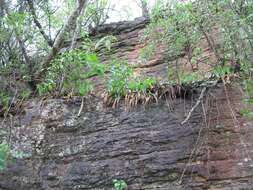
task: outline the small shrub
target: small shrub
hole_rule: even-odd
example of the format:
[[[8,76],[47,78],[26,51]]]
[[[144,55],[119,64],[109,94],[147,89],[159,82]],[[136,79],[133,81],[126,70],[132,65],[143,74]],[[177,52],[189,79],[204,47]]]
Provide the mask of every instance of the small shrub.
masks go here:
[[[150,88],[154,85],[156,81],[155,80],[151,78],[142,79],[133,76],[133,70],[126,62],[120,61],[118,62],[114,62],[110,70],[111,74],[107,84],[107,90],[111,97],[115,98],[115,99],[123,97],[128,93],[135,92],[147,93]]]
[[[0,92],[0,106],[4,107],[3,108],[3,110],[7,110],[8,108],[9,103],[10,99],[10,98],[8,94],[4,92]]]
[[[243,86],[246,93],[248,97],[248,99],[253,99],[253,81],[250,79],[245,79],[243,82]]]
[[[114,178],[113,183],[115,190],[125,190],[127,187],[127,183],[123,180],[119,180],[115,179]]]
[[[253,119],[253,113],[250,109],[244,108],[246,109],[241,109],[240,112],[241,115],[247,119]]]
[[[171,69],[169,69],[168,74],[168,79],[170,84],[175,85],[175,84],[178,85],[185,85],[190,84],[199,80],[199,75],[196,73],[186,73],[182,71],[180,71],[180,70],[176,72],[175,70]]]
[[[8,144],[4,143],[1,143],[0,146],[0,170],[3,170],[6,166],[7,160],[9,156],[10,152],[10,148],[9,148]]]
[[[107,35],[109,36],[106,36],[100,39],[95,45],[95,50],[99,49],[99,47],[104,47],[109,51],[111,50],[112,44],[112,43],[117,41],[117,38],[111,35]]]
[[[151,57],[154,56],[156,49],[156,44],[150,42],[147,46],[143,47],[140,51],[140,55],[139,56],[141,61],[145,63],[149,60],[150,60]]]
[[[128,89],[132,92],[139,92],[144,93],[144,94],[148,92],[155,83],[156,81],[154,79],[150,78],[147,78],[143,80],[138,79],[140,80],[134,80],[129,82],[128,85]]]
[[[199,77],[197,73],[191,73],[187,74],[183,73],[180,75],[180,83],[183,84],[189,84],[197,81]]]
[[[64,94],[73,93],[78,95],[83,96],[90,92],[92,89],[92,83],[88,80],[93,76],[97,76],[95,75],[102,76],[105,70],[104,65],[100,63],[96,55],[92,53],[86,53],[81,50],[71,50],[71,51],[64,53],[56,58],[51,66],[48,70],[47,76],[44,82],[37,86],[38,93],[41,95],[47,93],[56,92],[59,94]]]
[[[214,76],[218,78],[221,78],[230,73],[231,73],[231,68],[227,66],[218,66],[214,68],[213,71]]]
[[[8,161],[13,161],[13,159],[22,159],[26,157],[31,156],[21,151],[19,151],[11,150],[9,145],[5,142],[2,142],[0,145],[0,170],[4,170],[6,167]]]
[[[127,63],[122,61],[117,61],[117,60],[113,62],[111,67],[110,70],[110,78],[108,81],[107,85],[107,89],[110,95],[114,98],[119,98],[125,96],[127,91],[129,80],[132,75],[133,75],[133,71],[131,67],[129,67]]]

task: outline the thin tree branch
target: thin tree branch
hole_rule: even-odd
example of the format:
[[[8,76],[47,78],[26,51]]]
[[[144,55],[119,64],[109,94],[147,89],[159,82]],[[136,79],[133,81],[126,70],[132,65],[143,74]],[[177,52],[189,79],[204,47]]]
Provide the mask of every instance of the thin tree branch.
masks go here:
[[[15,28],[14,27],[14,31],[13,29],[15,36],[15,37],[18,43],[22,54],[24,58],[27,65],[28,65],[29,72],[30,78],[31,76],[31,81],[28,82],[29,87],[33,90],[35,90],[35,85],[33,83],[34,77],[33,72],[33,68],[32,63],[27,53],[24,42],[20,37],[17,32]],[[2,6],[4,11],[5,9],[6,14],[9,15],[9,10],[7,6],[6,5],[5,1],[2,1]],[[21,11],[20,9],[19,11]]]
[[[50,38],[45,32],[43,29],[43,28],[40,22],[39,21],[35,11],[34,5],[32,0],[27,0],[28,5],[33,18],[35,24],[39,30],[41,34],[46,41],[49,46],[52,47],[53,47],[53,42]]]
[[[64,41],[65,35],[66,33],[75,27],[76,27],[76,23],[79,16],[84,8],[86,4],[87,0],[78,0],[77,6],[73,12],[71,14],[64,26],[55,40],[55,41],[51,50],[48,55],[44,60],[42,63],[42,71],[37,75],[36,80],[39,81],[43,78],[47,71],[51,63],[51,62],[54,58],[59,52],[61,48]]]

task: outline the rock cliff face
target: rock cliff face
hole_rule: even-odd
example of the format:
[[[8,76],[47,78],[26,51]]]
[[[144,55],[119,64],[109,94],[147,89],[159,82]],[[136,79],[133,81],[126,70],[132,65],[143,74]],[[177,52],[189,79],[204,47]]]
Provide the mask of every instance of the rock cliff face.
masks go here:
[[[191,93],[173,100],[163,99],[148,105],[140,105],[130,110],[126,110],[123,104],[114,109],[105,107],[99,97],[86,98],[81,114],[77,117],[81,102],[78,98],[70,100],[58,99],[41,100],[37,99],[25,103],[19,113],[2,121],[2,128],[11,144],[13,150],[18,150],[24,152],[23,159],[13,159],[5,170],[0,172],[0,190],[83,190],[87,189],[108,190],[113,189],[112,179],[123,179],[128,185],[128,190],[146,190],[150,189],[177,190],[200,190],[204,189],[217,190],[237,190],[241,189],[248,190],[253,189],[253,163],[252,159],[253,153],[253,124],[240,116],[239,111],[244,106],[242,102],[243,95],[235,85],[229,85],[225,88],[221,83],[214,88],[210,89],[202,102],[192,114],[189,121],[184,125],[180,125],[199,96],[201,88],[193,89]],[[136,60],[138,48],[143,45],[138,42],[139,35],[144,27],[146,21],[139,20],[130,23],[126,22],[105,26],[98,30],[98,34],[111,32],[120,39],[114,47],[116,56],[125,56],[130,60]],[[167,66],[161,53],[145,66],[132,61],[136,66],[136,71],[147,68],[144,73],[154,75],[161,74]]]

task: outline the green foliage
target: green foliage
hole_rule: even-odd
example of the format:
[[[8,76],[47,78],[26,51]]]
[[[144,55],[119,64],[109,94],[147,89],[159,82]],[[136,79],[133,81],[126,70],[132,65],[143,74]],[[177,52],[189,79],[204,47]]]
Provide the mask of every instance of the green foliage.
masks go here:
[[[198,81],[199,77],[197,73],[191,73],[187,74],[183,73],[180,75],[180,84],[190,84],[194,82]]]
[[[148,93],[148,92],[151,88],[156,82],[153,78],[147,78],[143,80],[138,79],[129,81],[128,86],[129,91],[132,92],[140,92],[144,94]]]
[[[231,73],[231,68],[227,66],[218,66],[214,68],[213,71],[214,76],[216,76],[218,78],[222,78],[226,75],[230,73]]]
[[[8,94],[5,92],[0,92],[0,106],[4,107],[3,108],[3,110],[7,110],[9,105],[10,98]]]
[[[2,142],[0,145],[0,171],[5,169],[7,162],[12,160],[13,158],[17,159],[21,159],[28,156],[30,155],[23,153],[25,152],[19,151],[15,151],[10,149],[10,147],[6,142]]]
[[[193,10],[193,6],[192,3],[183,4],[179,3],[163,3],[159,0],[152,11],[151,22],[145,30],[144,39],[148,39],[150,45],[148,45],[142,50],[147,53],[141,52],[141,57],[149,58],[145,55],[152,55],[151,51],[155,51],[157,44],[162,45],[166,48],[171,56],[175,56],[180,54],[186,50],[194,49],[200,40],[201,38],[201,33],[198,29],[197,21],[196,16],[192,14]]]
[[[23,63],[23,62],[19,57],[18,50],[14,49],[13,50],[8,56],[8,64],[4,65],[0,65],[0,75],[3,76],[9,77],[13,75],[22,79],[23,80],[27,80],[25,79],[29,78],[27,65]]]
[[[99,47],[103,46],[101,47],[106,47],[109,52],[111,49],[112,43],[117,41],[117,38],[111,35],[107,35],[109,36],[106,36],[100,39],[95,45],[95,49],[96,51]]]
[[[140,51],[140,57],[141,61],[145,63],[146,62],[149,60],[150,60],[151,57],[155,55],[156,48],[156,44],[155,43],[151,43],[151,42],[146,45],[148,46],[143,47]]]
[[[251,119],[249,120],[253,119],[253,111],[249,110],[251,109],[244,108],[246,109],[241,109],[240,112],[241,115],[247,119]]]
[[[141,79],[133,76],[133,70],[128,64],[128,63],[118,60],[114,60],[110,69],[110,77],[107,83],[107,90],[111,96],[115,98],[119,98],[124,97],[127,93],[136,92],[147,93],[151,87],[155,84],[155,80],[151,78]]]
[[[203,54],[203,50],[199,47],[203,40],[208,41],[208,36],[213,47],[209,44],[209,48],[215,55],[217,59],[217,63],[212,63],[213,74],[217,77],[222,77],[232,72],[230,62],[235,62],[241,66],[243,72],[240,74],[245,82],[243,82],[246,92],[252,97],[248,84],[252,79],[252,60],[251,55],[253,48],[253,30],[252,1],[227,1],[229,0],[217,1],[198,0],[191,2],[157,0],[151,12],[151,22],[145,30],[143,40],[149,43],[140,51],[140,57],[143,62],[147,61],[154,55],[158,48],[163,47],[172,58],[177,57],[185,53],[191,64],[199,64],[199,59]],[[88,2],[82,14],[77,20],[78,29],[77,33],[84,37],[82,50],[72,50],[64,53],[56,57],[49,68],[42,68],[47,70],[47,75],[37,87],[39,94],[53,93],[58,95],[72,93],[79,95],[85,95],[93,89],[93,85],[89,78],[96,75],[102,76],[105,70],[104,65],[100,64],[93,52],[105,48],[110,52],[112,44],[117,39],[110,35],[102,38],[95,43],[87,34],[88,26],[96,26],[105,22],[110,8],[110,4],[108,0],[103,0],[95,1],[93,0]],[[13,76],[13,80],[17,79],[28,82],[32,79],[31,73],[39,73],[41,66],[39,61],[35,64],[28,65],[24,60],[24,53],[18,43],[23,43],[25,50],[27,47],[28,57],[33,56],[36,61],[38,57],[45,57],[49,50],[48,46],[42,36],[40,29],[34,27],[32,14],[24,0],[17,3],[11,1],[6,4],[8,11],[4,11],[3,15],[0,19],[0,55],[1,67],[0,75]],[[109,92],[115,97],[123,96],[130,91],[147,91],[155,83],[153,79],[140,79],[133,76],[132,68],[120,63],[111,67],[111,76],[107,84]],[[63,1],[60,9],[55,10],[55,5],[49,1],[42,1],[38,4],[34,4],[35,11],[45,33],[52,40],[56,37],[51,34],[56,34],[75,6],[76,1],[72,0],[70,1]],[[170,80],[175,83],[188,84],[198,79],[197,74],[187,74],[180,70],[176,70],[171,71],[175,74]],[[25,91],[20,94],[24,98],[29,97],[29,91]],[[66,33],[66,37],[72,37],[72,28]],[[1,102],[6,102],[2,94]],[[147,0],[143,0],[144,4],[147,4]],[[215,40],[211,37],[215,34]]]
[[[253,44],[252,36],[253,26],[250,22],[252,21],[252,12],[253,2],[245,1],[213,1],[200,0],[192,2],[182,3],[178,1],[158,1],[152,11],[151,18],[151,22],[145,30],[143,39],[148,39],[148,45],[141,52],[140,57],[143,58],[149,59],[148,55],[152,55],[157,49],[148,47],[157,47],[157,45],[163,45],[167,50],[169,55],[173,57],[185,52],[188,57],[191,64],[199,64],[199,58],[203,55],[203,51],[199,46],[204,38],[208,43],[210,50],[213,51],[218,61],[212,65],[213,73],[216,77],[221,77],[232,72],[231,65],[232,62],[241,65],[246,80],[250,79],[253,70],[251,64]],[[220,31],[213,36],[212,32],[216,30]],[[214,41],[219,42],[217,46]]]
[[[92,90],[92,84],[89,80],[89,78],[96,75],[101,76],[104,74],[105,69],[103,64],[100,64],[96,54],[86,53],[81,50],[72,50],[67,52],[66,52],[56,58],[53,62],[52,66],[48,70],[47,76],[45,81],[37,86],[38,91],[40,95],[50,92],[56,92],[59,94],[73,93],[82,96],[86,95],[88,93]]]
[[[110,77],[107,83],[107,89],[109,93],[112,97],[117,98],[125,96],[125,95],[127,91],[129,79],[130,79],[133,73],[133,71],[131,67],[129,67],[127,63],[122,61],[116,60],[114,60],[110,69]]]
[[[253,81],[249,79],[246,80],[246,78],[243,82],[243,85],[244,89],[246,92],[249,99],[253,99]]]
[[[151,19],[154,20],[158,20],[158,19],[163,17],[164,15],[163,16],[164,11],[163,8],[165,7],[165,3],[161,0],[157,0],[155,3],[155,4],[151,11]]]
[[[92,3],[88,4],[88,5],[85,11],[85,17],[88,17],[90,21],[90,24],[94,27],[98,26],[99,25],[104,24],[108,17],[108,13],[110,9],[110,5],[109,0],[97,0]]]
[[[10,148],[9,148],[8,144],[4,143],[1,143],[0,146],[0,170],[3,170],[6,166],[7,160],[9,156],[10,152]]]
[[[125,190],[127,187],[127,183],[123,180],[119,180],[115,179],[114,178],[113,183],[115,190]]]
[[[13,12],[11,13],[5,17],[5,21],[8,26],[8,27],[12,27],[10,28],[15,31],[18,35],[19,36],[21,36],[23,32],[24,27],[26,18],[27,18],[27,14],[25,13],[15,12]]]
[[[193,7],[192,3],[188,3],[186,4],[176,4],[175,8],[173,8],[172,13],[169,17],[169,21],[168,23],[170,28],[169,29],[170,32],[168,36],[171,36],[171,39],[175,42],[172,45],[176,51],[181,51],[185,49],[183,48],[188,48],[192,46],[194,47],[199,42],[201,35],[200,30],[199,32],[196,17],[192,12],[193,12]]]
[[[55,84],[53,80],[49,79],[46,79],[46,81],[41,83],[37,85],[38,94],[41,95],[51,92],[53,89]]]
[[[168,73],[168,82],[173,85],[176,84],[180,85],[184,85],[193,84],[191,83],[195,82],[199,80],[199,75],[196,73],[185,73],[185,72],[180,70],[176,71],[174,69],[170,69]]]
[[[116,37],[112,35],[108,35],[101,38],[97,41],[95,41],[91,40],[88,36],[88,34],[87,33],[84,37],[84,39],[82,41],[82,50],[86,51],[87,54],[87,52],[91,53],[95,52],[103,48],[107,48],[105,49],[109,51],[109,52],[111,51],[112,43],[117,41],[117,39]]]
[[[28,89],[23,89],[20,93],[21,98],[26,99],[30,97],[31,93]]]

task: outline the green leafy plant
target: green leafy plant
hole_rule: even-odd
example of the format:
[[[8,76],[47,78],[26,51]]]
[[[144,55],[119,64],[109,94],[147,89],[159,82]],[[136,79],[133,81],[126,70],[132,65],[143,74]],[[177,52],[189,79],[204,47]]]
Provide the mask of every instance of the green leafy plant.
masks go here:
[[[231,68],[227,66],[218,66],[213,69],[213,73],[217,78],[221,78],[225,76],[226,75],[231,73]]]
[[[123,180],[114,179],[113,182],[113,183],[115,190],[125,190],[127,187],[127,183]]]
[[[240,114],[244,117],[248,119],[253,119],[253,111],[250,110],[250,109],[244,108],[246,109],[241,109],[240,112]]]
[[[163,13],[164,13],[163,9],[165,5],[164,1],[160,0],[156,0],[158,1],[155,1],[155,5],[154,6],[151,10],[151,18],[152,20],[156,20],[163,17]]]
[[[243,86],[246,93],[247,93],[248,99],[253,99],[253,81],[250,79],[245,79],[243,82]]]
[[[156,82],[155,80],[151,78],[142,79],[133,76],[133,69],[126,62],[119,60],[115,60],[113,64],[112,62],[112,67],[109,69],[110,73],[110,77],[107,83],[107,90],[112,97],[116,99],[119,98],[124,97],[127,93],[136,92],[147,93],[148,91]]]
[[[22,35],[23,30],[25,22],[25,18],[26,19],[28,15],[26,13],[14,12],[10,14],[5,17],[5,22],[11,27],[12,27],[13,31],[14,29],[15,31],[18,35],[18,36]]]
[[[168,74],[168,80],[169,80],[168,82],[173,85],[176,84],[180,85],[184,85],[191,84],[199,80],[199,76],[198,73],[185,73],[185,72],[178,69],[176,72],[174,69],[169,69]]]
[[[93,27],[95,27],[99,25],[104,24],[108,18],[108,13],[110,9],[110,4],[109,0],[97,0],[92,3],[88,4],[88,5],[85,11],[84,16],[89,17],[90,23]]]
[[[130,92],[140,92],[145,94],[146,93],[147,93],[156,82],[155,79],[151,78],[147,78],[142,80],[140,79],[138,79],[129,81],[128,86],[128,90],[129,88]]]
[[[100,47],[106,47],[109,52],[111,49],[112,43],[117,41],[117,38],[115,36],[109,35],[107,36],[106,36],[100,39],[95,45],[95,50],[96,50]]]
[[[170,55],[177,55],[188,49],[193,49],[200,40],[201,33],[198,29],[197,25],[196,16],[192,14],[193,10],[193,6],[192,3],[187,3],[185,4],[172,2],[164,3],[158,1],[152,11],[151,22],[145,30],[144,35],[144,40],[145,38],[149,39],[147,43],[154,44],[161,44],[165,46],[168,51]],[[151,49],[146,49],[149,51]]]
[[[130,78],[133,74],[133,71],[131,67],[129,67],[127,63],[123,61],[119,60],[114,60],[110,69],[110,77],[107,83],[107,89],[110,95],[115,98],[119,98],[125,96],[126,92],[127,92],[128,84]]]
[[[7,160],[10,154],[10,149],[8,145],[9,144],[3,143],[1,143],[0,146],[0,170],[3,170],[6,166]]]
[[[183,84],[188,84],[198,81],[198,80],[199,77],[197,73],[191,73],[187,74],[183,73],[180,75],[180,83]]]
[[[154,56],[156,50],[156,46],[155,48],[156,44],[155,43],[151,43],[151,42],[147,44],[148,45],[144,47],[140,50],[140,54],[139,56],[141,60],[141,61],[145,63],[146,62],[153,56]]]
[[[20,93],[20,95],[22,99],[26,99],[30,97],[29,96],[31,95],[31,92],[27,89],[23,89]]]
[[[54,88],[55,83],[54,82],[52,79],[46,79],[46,81],[41,83],[37,85],[38,94],[41,95],[45,94],[52,91]]]
[[[10,98],[8,94],[5,92],[0,92],[0,106],[4,107],[3,108],[3,110],[7,110],[9,105]]]
[[[29,156],[29,155],[21,151],[17,151],[11,150],[9,145],[5,142],[2,142],[0,145],[0,170],[4,170],[6,167],[8,161],[12,161],[12,159],[22,159]]]
[[[55,59],[52,65],[48,70],[47,76],[45,81],[37,86],[39,94],[43,94],[54,91],[59,94],[74,93],[78,95],[83,96],[90,92],[92,89],[92,84],[89,79],[94,76],[101,76],[104,74],[105,68],[103,64],[100,64],[96,54],[90,53],[86,53],[81,50],[72,50],[61,55]]]

